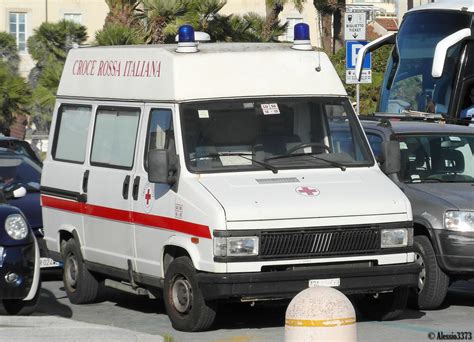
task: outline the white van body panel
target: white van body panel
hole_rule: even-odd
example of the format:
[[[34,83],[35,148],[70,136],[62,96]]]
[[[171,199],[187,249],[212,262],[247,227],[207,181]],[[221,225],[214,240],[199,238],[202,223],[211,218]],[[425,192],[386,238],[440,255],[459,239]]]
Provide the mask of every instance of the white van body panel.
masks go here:
[[[227,221],[258,220],[282,220],[296,217],[300,219],[321,218],[339,218],[347,216],[352,217],[354,225],[360,223],[358,216],[371,216],[386,215],[387,220],[391,220],[390,214],[405,214],[404,220],[411,220],[407,215],[407,204],[403,197],[399,197],[399,189],[395,186],[387,186],[385,176],[376,168],[369,170],[350,169],[343,171],[336,169],[324,169],[317,172],[312,171],[282,172],[276,175],[268,176],[260,173],[233,175],[216,175],[201,177],[199,181],[207,190],[213,194],[225,209]],[[306,196],[297,190],[304,186],[319,189],[319,196]],[[370,206],[366,205],[364,198],[367,193],[366,173],[370,173],[370,180],[373,185],[370,194]]]

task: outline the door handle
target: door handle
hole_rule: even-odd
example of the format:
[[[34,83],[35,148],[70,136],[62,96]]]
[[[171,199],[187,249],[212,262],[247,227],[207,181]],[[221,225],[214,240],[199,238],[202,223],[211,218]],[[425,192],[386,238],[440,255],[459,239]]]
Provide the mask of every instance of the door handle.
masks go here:
[[[127,175],[124,180],[123,185],[122,191],[122,195],[124,199],[128,199],[129,193],[130,175]]]
[[[87,193],[88,185],[89,174],[89,170],[87,170],[84,172],[82,184],[82,189],[83,193]]]
[[[138,176],[134,178],[132,193],[133,200],[138,200],[138,193],[140,181],[140,177]]]

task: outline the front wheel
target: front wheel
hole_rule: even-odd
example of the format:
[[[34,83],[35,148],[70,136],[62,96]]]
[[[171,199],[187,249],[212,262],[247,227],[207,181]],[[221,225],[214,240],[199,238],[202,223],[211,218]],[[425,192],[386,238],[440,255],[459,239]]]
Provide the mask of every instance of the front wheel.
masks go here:
[[[446,296],[449,285],[449,278],[438,265],[433,247],[428,237],[420,235],[421,236],[415,236],[414,243],[415,260],[422,268],[419,275],[414,301],[414,306],[420,309],[435,309],[441,305]]]
[[[200,331],[209,328],[214,322],[216,315],[216,308],[214,304],[205,302],[197,282],[196,275],[196,271],[191,261],[188,257],[178,257],[169,266],[165,274],[164,287],[164,302],[166,309],[168,315],[174,328],[181,331]]]
[[[393,320],[402,314],[406,307],[409,291],[407,287],[400,287],[391,292],[374,294],[370,294],[358,297],[356,303],[357,307],[362,314],[364,316],[370,319],[382,321]]]

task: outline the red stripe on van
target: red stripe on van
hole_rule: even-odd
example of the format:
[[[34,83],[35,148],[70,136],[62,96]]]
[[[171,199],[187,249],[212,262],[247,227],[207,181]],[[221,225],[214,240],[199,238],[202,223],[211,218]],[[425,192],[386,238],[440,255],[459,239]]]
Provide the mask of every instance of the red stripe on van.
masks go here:
[[[135,224],[154,228],[170,230],[183,233],[194,236],[211,239],[210,231],[208,226],[198,224],[181,220],[165,217],[135,212],[104,207],[46,196],[41,195],[42,206],[78,213],[82,213],[91,216],[104,218],[124,222],[132,222]]]

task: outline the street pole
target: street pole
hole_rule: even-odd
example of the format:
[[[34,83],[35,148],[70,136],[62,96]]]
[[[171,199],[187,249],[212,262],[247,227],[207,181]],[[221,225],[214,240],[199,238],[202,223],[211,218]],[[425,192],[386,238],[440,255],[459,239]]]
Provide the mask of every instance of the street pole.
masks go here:
[[[357,100],[356,107],[356,114],[359,115],[360,113],[360,85],[358,82],[356,85],[356,102]]]
[[[47,24],[48,20],[48,0],[45,0],[45,21]]]

